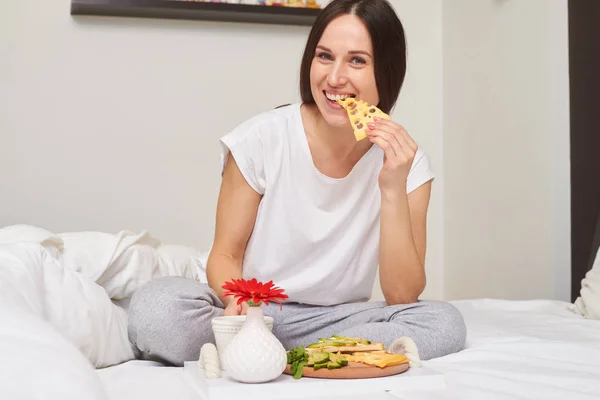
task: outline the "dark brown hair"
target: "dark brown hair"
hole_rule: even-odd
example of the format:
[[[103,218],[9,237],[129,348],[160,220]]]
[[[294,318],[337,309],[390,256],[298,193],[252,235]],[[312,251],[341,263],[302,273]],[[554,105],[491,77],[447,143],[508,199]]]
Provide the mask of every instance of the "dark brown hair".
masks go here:
[[[342,15],[349,14],[356,15],[364,24],[369,32],[373,48],[374,66],[375,79],[380,101],[377,106],[384,112],[389,113],[395,104],[400,92],[406,73],[406,43],[404,31],[402,24],[391,5],[385,0],[332,0],[318,15],[313,25],[308,37],[300,68],[300,94],[303,103],[315,104],[310,85],[310,69],[317,45],[327,25],[334,19]]]

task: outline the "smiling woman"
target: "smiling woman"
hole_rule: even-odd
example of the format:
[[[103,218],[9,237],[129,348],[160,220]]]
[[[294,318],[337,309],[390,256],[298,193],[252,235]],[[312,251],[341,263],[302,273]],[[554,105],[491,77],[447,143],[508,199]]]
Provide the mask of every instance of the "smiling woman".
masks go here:
[[[315,54],[324,66],[334,64],[334,55],[331,47],[335,46],[339,53],[346,61],[346,66],[351,68],[329,76],[333,80],[341,78],[357,78],[364,88],[371,88],[377,92],[365,94],[360,98],[373,104],[377,104],[384,112],[389,113],[397,100],[406,72],[406,47],[404,29],[391,6],[386,2],[374,2],[369,7],[361,6],[356,1],[353,11],[342,14],[349,7],[347,2],[333,2],[330,7],[324,9],[308,38],[301,66],[300,83],[302,101],[307,104],[314,104],[316,98],[311,81],[326,72],[326,68],[311,68]],[[357,75],[351,71],[362,71]],[[373,62],[377,58],[377,65]],[[345,71],[351,75],[346,76]]]
[[[387,0],[333,0],[318,16],[309,35],[302,60],[300,76],[301,103],[266,111],[244,122],[221,138],[222,181],[217,208],[215,238],[207,265],[208,284],[173,278],[154,281],[134,294],[130,307],[130,336],[140,352],[176,365],[197,358],[202,344],[214,340],[209,319],[215,316],[244,314],[247,308],[224,296],[223,282],[241,278],[268,281],[285,288],[289,298],[282,310],[267,305],[264,312],[274,319],[273,332],[288,350],[333,335],[365,338],[385,344],[389,352],[403,352],[402,336],[414,339],[424,360],[462,350],[467,332],[460,312],[448,303],[418,300],[425,287],[426,218],[434,175],[427,155],[400,124],[382,116],[367,123],[366,135],[355,135],[348,113],[338,102],[350,96],[365,114],[375,107],[388,114],[398,98],[406,70],[406,48],[403,26]],[[385,302],[369,302],[376,273],[379,272]]]

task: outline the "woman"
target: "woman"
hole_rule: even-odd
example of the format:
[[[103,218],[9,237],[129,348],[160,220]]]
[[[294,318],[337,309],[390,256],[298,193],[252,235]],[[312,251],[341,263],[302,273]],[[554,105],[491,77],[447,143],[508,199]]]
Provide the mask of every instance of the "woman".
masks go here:
[[[398,351],[395,339],[409,335],[416,343],[423,360],[462,350],[467,333],[460,313],[448,303],[417,301],[425,286],[426,218],[433,176],[427,156],[396,121],[381,120],[369,125],[368,139],[356,141],[345,110],[334,100],[350,96],[369,102],[389,114],[398,97],[406,71],[405,39],[402,25],[386,0],[334,0],[320,13],[310,33],[301,65],[300,86],[302,103],[267,111],[243,123],[223,138],[223,176],[217,211],[215,239],[207,264],[208,285],[179,278],[162,278],[150,283],[135,293],[130,306],[130,339],[143,356],[176,365],[197,359],[201,345],[214,341],[210,321],[214,316],[244,314],[247,309],[236,304],[235,299],[223,296],[222,284],[230,279],[255,277],[260,281],[272,280],[290,296],[280,312],[279,305],[267,306],[263,311],[275,319],[274,332],[287,349],[337,334],[383,342],[390,351]],[[377,270],[386,302],[368,302]]]

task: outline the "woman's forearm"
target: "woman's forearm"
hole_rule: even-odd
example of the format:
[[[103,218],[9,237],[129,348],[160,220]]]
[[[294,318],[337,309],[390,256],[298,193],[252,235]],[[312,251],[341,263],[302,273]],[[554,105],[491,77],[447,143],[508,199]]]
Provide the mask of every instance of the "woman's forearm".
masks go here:
[[[416,302],[425,287],[426,280],[424,267],[416,247],[411,224],[409,202],[406,194],[394,195],[388,195],[382,193],[379,260],[379,272],[382,291],[388,304],[403,304]]]
[[[222,286],[225,282],[229,281],[233,278],[238,279],[242,278],[242,260],[227,254],[212,251],[207,262],[207,278],[209,286],[213,289],[226,306],[235,299],[229,296],[224,298]]]

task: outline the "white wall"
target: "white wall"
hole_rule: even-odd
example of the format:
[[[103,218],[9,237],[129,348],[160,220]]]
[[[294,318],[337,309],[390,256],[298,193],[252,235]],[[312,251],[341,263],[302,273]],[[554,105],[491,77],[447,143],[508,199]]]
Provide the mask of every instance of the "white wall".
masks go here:
[[[298,68],[309,28],[232,23],[69,16],[69,0],[51,1],[34,0],[27,2],[0,2],[0,135],[0,226],[21,223],[38,225],[55,232],[82,230],[118,231],[147,229],[163,241],[209,249],[212,239],[219,182],[218,159],[219,151],[218,138],[238,123],[256,113],[286,102],[298,101]],[[429,153],[442,181],[441,0],[393,0],[408,30],[410,49],[409,77],[394,115]],[[436,185],[429,222],[428,287],[426,297],[441,298],[442,244],[441,185]],[[375,299],[382,294],[376,288]]]
[[[211,242],[219,180],[218,165],[218,138],[236,124],[258,112],[295,99],[298,65],[308,28],[140,19],[81,17],[69,16],[69,0],[38,2],[2,2],[0,8],[3,48],[0,75],[3,147],[0,168],[3,205],[0,209],[0,224],[31,223],[56,231],[71,230],[147,230],[165,241],[207,248]]]
[[[453,0],[444,2],[443,15],[444,91],[444,254],[445,298],[498,297],[513,299],[542,298],[569,299],[570,263],[569,120],[567,0]]]

